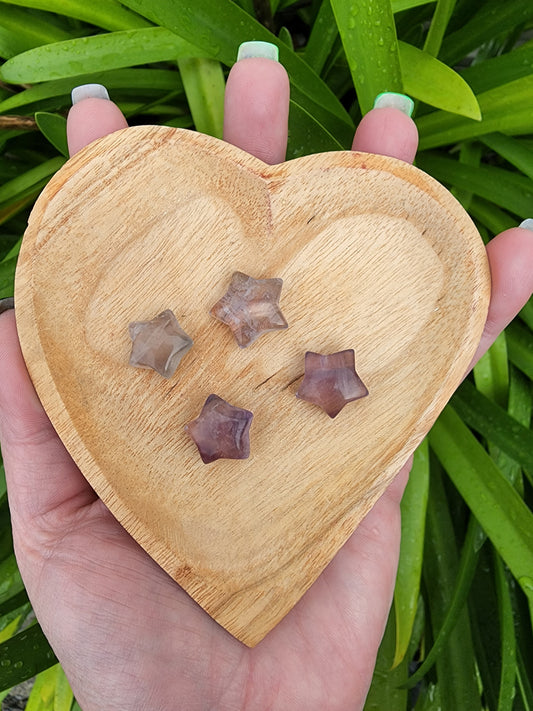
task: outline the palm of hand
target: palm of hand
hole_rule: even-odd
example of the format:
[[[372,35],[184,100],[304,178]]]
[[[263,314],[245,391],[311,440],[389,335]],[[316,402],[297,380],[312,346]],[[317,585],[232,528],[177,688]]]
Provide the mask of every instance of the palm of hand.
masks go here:
[[[92,493],[50,426],[45,440],[26,438],[26,448],[42,452],[55,466],[55,477],[71,481],[70,497],[53,496],[38,516],[15,519],[16,542],[21,571],[35,602],[35,610],[62,663],[83,708],[98,708],[106,701],[106,709],[182,708],[251,709],[298,708],[303,698],[307,708],[353,708],[363,703],[390,601],[398,545],[400,481],[389,490],[309,592],[273,632],[256,649],[247,649],[209,618],[190,597],[151,560]],[[347,617],[358,622],[353,627],[345,623]]]

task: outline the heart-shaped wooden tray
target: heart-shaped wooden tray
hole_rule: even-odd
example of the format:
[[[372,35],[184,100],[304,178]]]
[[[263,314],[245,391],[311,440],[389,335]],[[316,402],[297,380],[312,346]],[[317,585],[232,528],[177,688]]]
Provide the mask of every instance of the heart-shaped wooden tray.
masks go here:
[[[427,432],[463,376],[479,342],[488,307],[490,279],[484,246],[468,215],[442,185],[415,168],[392,158],[349,152],[319,154],[271,167],[232,146],[200,134],[166,127],[145,126],[120,131],[90,145],[68,162],[51,181],[34,207],[22,247],[16,279],[17,325],[26,362],[39,396],[57,432],[91,485],[130,534],[212,616],[242,642],[253,646],[291,609],[350,535]],[[211,307],[224,293],[235,270],[260,278],[283,278],[281,307],[290,328],[266,334],[246,349],[239,349],[228,328],[208,314]],[[253,413],[250,458],[204,464],[183,426],[196,417],[211,392]],[[335,419],[295,396],[303,374],[305,351],[328,353],[355,348],[357,370],[371,394],[347,405]],[[129,366],[129,322],[150,319],[170,308],[195,344],[171,379]]]

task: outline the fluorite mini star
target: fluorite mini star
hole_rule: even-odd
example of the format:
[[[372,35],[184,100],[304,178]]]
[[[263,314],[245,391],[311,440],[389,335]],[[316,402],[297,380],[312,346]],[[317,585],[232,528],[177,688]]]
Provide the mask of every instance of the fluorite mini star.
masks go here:
[[[305,375],[296,394],[298,398],[308,401],[320,407],[333,419],[347,403],[359,399],[368,395],[368,390],[358,375],[355,370],[355,351],[351,349],[326,355],[306,351],[305,358]]]
[[[130,365],[141,368],[153,369],[166,378],[172,377],[184,355],[191,349],[193,342],[181,327],[171,310],[166,310],[150,321],[132,322],[129,326],[129,332],[133,343],[130,358]]]
[[[256,279],[241,272],[235,272],[232,277],[230,285],[226,293],[212,308],[210,312],[214,317],[229,326],[239,346],[243,348],[248,346],[262,334],[273,330],[286,329],[288,325],[279,307],[279,301],[283,280],[278,278],[264,279]]]
[[[250,453],[249,432],[253,416],[251,411],[233,406],[215,394],[211,394],[207,399],[198,418],[185,425],[185,429],[198,448],[201,457],[204,463],[209,463],[221,458],[234,459],[247,459]]]

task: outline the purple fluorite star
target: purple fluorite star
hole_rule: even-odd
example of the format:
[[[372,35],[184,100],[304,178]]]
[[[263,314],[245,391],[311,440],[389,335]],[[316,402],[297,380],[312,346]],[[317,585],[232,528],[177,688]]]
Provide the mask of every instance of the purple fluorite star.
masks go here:
[[[193,344],[192,340],[180,326],[172,311],[166,310],[150,321],[132,322],[129,326],[129,332],[133,343],[130,358],[130,365],[141,368],[149,368],[155,370],[166,378],[170,378],[174,373],[184,355],[189,351]]]
[[[247,459],[250,453],[249,431],[253,415],[250,411],[233,406],[215,394],[211,394],[207,399],[198,418],[185,425],[185,429],[193,440],[198,448],[201,457],[204,463],[209,463],[221,458],[234,459]]]
[[[286,329],[288,325],[279,307],[279,299],[283,282],[280,278],[264,279],[256,279],[240,272],[234,272],[230,285],[226,293],[212,308],[210,312],[214,317],[229,326],[239,346],[243,348],[248,346],[263,333],[280,329]]]
[[[305,375],[296,394],[298,398],[308,401],[320,407],[333,419],[347,403],[359,399],[368,395],[368,390],[355,371],[355,359],[354,350],[350,349],[327,355],[323,355],[312,352],[305,352]]]

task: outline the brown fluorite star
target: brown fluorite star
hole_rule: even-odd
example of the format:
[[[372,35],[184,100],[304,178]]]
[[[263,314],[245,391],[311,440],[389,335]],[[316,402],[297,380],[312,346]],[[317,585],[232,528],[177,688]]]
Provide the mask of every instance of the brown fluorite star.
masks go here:
[[[130,365],[141,368],[149,368],[155,370],[166,378],[170,378],[174,373],[184,355],[189,351],[193,344],[192,340],[180,326],[176,318],[171,310],[166,310],[150,321],[132,322],[129,326],[129,332],[133,343],[130,358]]]
[[[230,285],[226,293],[212,308],[210,312],[214,317],[229,326],[239,346],[243,348],[248,346],[263,333],[280,329],[286,329],[288,325],[279,307],[279,301],[283,280],[278,278],[264,279],[256,279],[241,272],[235,272],[232,277]]]
[[[368,395],[368,390],[358,375],[355,370],[355,350],[351,349],[327,355],[310,352],[305,353],[305,375],[296,394],[298,398],[308,401],[320,407],[333,419],[347,403],[359,399]]]
[[[233,406],[215,394],[210,394],[207,399],[198,418],[185,425],[185,429],[198,448],[201,457],[204,463],[209,463],[221,458],[234,459],[247,459],[250,453],[249,431],[253,415],[250,411]]]

